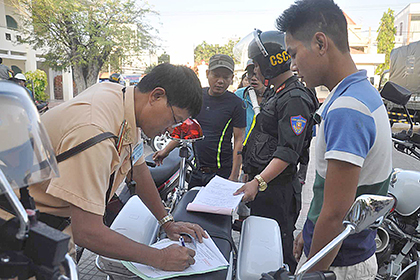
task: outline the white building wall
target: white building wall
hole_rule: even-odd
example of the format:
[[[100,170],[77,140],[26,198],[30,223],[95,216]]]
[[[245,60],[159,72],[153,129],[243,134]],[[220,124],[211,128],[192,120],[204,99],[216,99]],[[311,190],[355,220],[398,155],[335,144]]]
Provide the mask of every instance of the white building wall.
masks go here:
[[[385,54],[351,54],[352,58],[356,65],[359,70],[363,69],[367,71],[367,75],[369,79],[373,78],[373,83],[376,88],[378,87],[379,83],[380,76],[375,74],[376,68],[381,64],[385,62]]]
[[[17,66],[22,72],[35,71],[38,67],[38,62],[42,61],[36,55],[40,55],[43,51],[35,51],[29,44],[17,44],[17,36],[20,36],[19,30],[9,29],[7,27],[6,15],[11,16],[18,23],[18,29],[20,28],[22,23],[18,14],[18,10],[14,8],[10,0],[0,0],[0,56],[3,60],[3,64],[12,69],[12,66]],[[50,98],[54,98],[53,88],[54,82],[54,76],[49,74],[50,72],[48,68],[43,70],[47,72],[49,86],[46,90],[46,94],[50,94]],[[11,40],[6,40],[6,35],[10,35]]]
[[[407,45],[411,42],[420,40],[420,29],[411,23],[411,16],[415,15],[420,16],[420,3],[412,3],[407,6],[395,16],[394,22],[394,26],[395,26],[397,30],[396,35],[398,36],[402,36],[402,41],[402,45]],[[398,37],[398,44],[401,39]],[[402,25],[402,31],[401,28],[401,23]]]
[[[5,14],[6,16],[4,1],[2,0],[0,0],[0,27],[1,27],[5,28],[6,26],[6,19]],[[0,37],[0,42],[5,39],[4,38],[3,36],[1,39]]]

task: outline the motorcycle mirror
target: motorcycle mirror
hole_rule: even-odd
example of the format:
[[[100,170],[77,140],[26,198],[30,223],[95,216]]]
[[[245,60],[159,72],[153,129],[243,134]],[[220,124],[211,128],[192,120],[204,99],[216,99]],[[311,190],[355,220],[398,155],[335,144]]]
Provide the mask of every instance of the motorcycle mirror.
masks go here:
[[[203,132],[201,126],[196,119],[188,118],[179,126],[174,128],[170,135],[170,139],[182,142],[194,142],[198,140],[200,140],[204,138]]]
[[[381,223],[384,217],[393,207],[395,202],[394,198],[385,196],[373,195],[362,195],[357,197],[355,201],[343,220],[343,226],[351,225],[355,228],[352,233],[358,233],[368,228],[374,228],[378,227]]]
[[[387,100],[402,106],[406,105],[409,100],[411,96],[411,92],[407,89],[393,82],[389,81],[384,85],[384,86],[380,92],[381,96]]]
[[[395,200],[391,197],[376,195],[372,195],[362,195],[357,198],[347,213],[343,221],[345,228],[343,232],[336,237],[302,266],[297,273],[296,280],[301,280],[306,272],[310,269],[346,238],[351,234],[358,233],[368,228],[373,228],[377,227],[381,224],[384,217],[392,208],[394,206]]]

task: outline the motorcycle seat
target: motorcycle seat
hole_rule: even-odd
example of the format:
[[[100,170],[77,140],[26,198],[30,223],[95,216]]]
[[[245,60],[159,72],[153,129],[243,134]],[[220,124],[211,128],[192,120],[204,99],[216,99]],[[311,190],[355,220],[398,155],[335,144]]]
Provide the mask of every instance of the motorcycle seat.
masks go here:
[[[176,148],[163,160],[163,164],[159,166],[152,167],[148,167],[154,180],[157,187],[161,185],[171,177],[179,168],[180,162],[181,162],[181,158],[179,155],[179,150],[180,149]],[[146,162],[153,162],[153,154],[150,154],[145,158]]]
[[[230,259],[230,254],[234,249],[234,244],[231,236],[232,228],[232,217],[224,215],[196,212],[191,212],[186,210],[188,203],[192,202],[198,192],[196,189],[192,189],[185,194],[174,210],[172,214],[176,222],[177,221],[181,221],[194,223],[198,224],[207,231],[228,262]],[[188,279],[226,279],[227,269],[201,275],[193,276],[189,276]]]
[[[418,133],[413,133],[412,138],[411,136],[411,141],[417,144],[420,144],[420,134]]]

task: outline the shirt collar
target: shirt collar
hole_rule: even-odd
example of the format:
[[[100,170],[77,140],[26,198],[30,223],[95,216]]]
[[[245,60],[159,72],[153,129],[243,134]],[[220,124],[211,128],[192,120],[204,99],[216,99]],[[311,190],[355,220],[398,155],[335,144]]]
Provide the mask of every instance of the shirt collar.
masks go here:
[[[352,85],[363,80],[367,80],[367,71],[365,70],[360,70],[346,77],[336,85],[326,99],[323,104],[319,109],[317,113],[318,114],[324,119],[325,119],[327,111],[334,101],[339,97]]]
[[[124,111],[124,117],[128,124],[128,129],[126,138],[124,142],[126,144],[131,144],[135,141],[137,128],[136,127],[135,109],[134,96],[134,87],[127,87],[125,92]]]

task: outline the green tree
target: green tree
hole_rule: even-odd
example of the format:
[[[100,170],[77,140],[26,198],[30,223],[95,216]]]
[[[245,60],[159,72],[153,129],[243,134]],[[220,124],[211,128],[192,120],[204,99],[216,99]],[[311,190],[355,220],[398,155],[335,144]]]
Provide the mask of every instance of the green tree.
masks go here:
[[[381,75],[385,70],[389,69],[390,65],[390,55],[391,51],[394,47],[396,29],[394,25],[394,11],[388,8],[388,11],[384,13],[381,19],[380,25],[378,29],[378,35],[377,39],[378,45],[378,53],[385,54],[385,63],[378,66],[375,73]]]
[[[74,80],[79,93],[96,82],[101,68],[107,61],[117,65],[126,54],[133,51],[138,52],[153,46],[151,33],[152,27],[145,23],[144,17],[153,12],[146,3],[139,5],[137,0],[74,0],[70,1],[56,0],[14,0],[16,7],[20,7],[23,23],[23,41],[32,45],[37,49],[44,50],[44,56],[48,65],[56,69],[72,68]]]
[[[156,64],[151,64],[152,65],[148,65],[146,68],[144,73],[147,74],[151,72],[153,68],[157,66]]]
[[[158,59],[158,64],[165,63],[170,63],[170,55],[165,52],[159,56]]]
[[[221,46],[218,44],[212,45],[214,44],[209,44],[205,41],[204,41],[194,49],[194,60],[196,64],[200,64],[202,60],[208,62],[211,56],[215,54],[223,54],[231,56],[234,60],[236,64],[240,62],[236,60],[233,55],[233,48],[238,41],[239,43],[239,39],[237,40],[231,40],[226,44]]]
[[[36,100],[40,100],[43,101],[47,100],[49,96],[45,93],[45,91],[48,85],[47,78],[47,74],[43,71],[38,69],[38,70],[33,71],[29,71],[25,73],[25,77],[27,78],[27,82],[26,86],[32,91]]]

